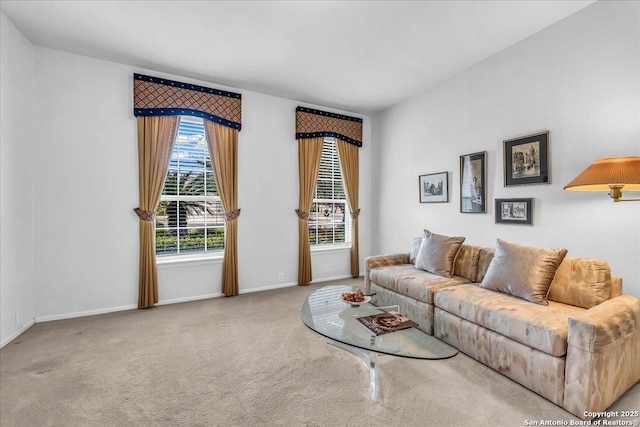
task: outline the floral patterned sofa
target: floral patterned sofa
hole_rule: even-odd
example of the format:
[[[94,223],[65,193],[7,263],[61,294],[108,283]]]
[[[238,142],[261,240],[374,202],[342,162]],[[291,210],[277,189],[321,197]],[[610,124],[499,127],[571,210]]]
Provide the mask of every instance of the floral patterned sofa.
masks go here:
[[[433,257],[438,251],[422,251],[429,232],[425,230],[425,236],[415,239],[410,253],[370,257],[365,260],[365,286],[367,291],[376,293],[372,302],[378,306],[396,305],[422,329],[583,419],[591,419],[594,414],[605,410],[640,379],[640,298],[622,294],[622,279],[611,275],[608,264],[601,260],[565,256],[567,250],[549,250],[513,245],[498,239],[495,249],[462,244],[462,237],[453,258],[449,255],[450,271],[420,269],[420,257]],[[511,281],[512,276],[526,282],[546,268],[546,275],[542,281],[551,282],[538,290],[538,296],[524,295]],[[537,265],[521,251],[535,253],[542,264]],[[549,262],[549,253],[555,262]]]

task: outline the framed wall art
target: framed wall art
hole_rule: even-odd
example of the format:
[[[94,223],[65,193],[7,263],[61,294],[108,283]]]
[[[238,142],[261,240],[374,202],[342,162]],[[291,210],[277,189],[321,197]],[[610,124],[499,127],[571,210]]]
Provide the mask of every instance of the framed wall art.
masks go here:
[[[465,213],[486,213],[486,152],[479,152],[460,156],[460,212]]]
[[[513,199],[495,199],[495,223],[504,223],[526,225],[532,225],[533,221],[533,198],[517,198]]]
[[[509,186],[533,184],[550,184],[549,145],[549,131],[542,132],[504,141],[504,187]]]
[[[439,172],[441,173],[428,174],[419,176],[419,197],[420,203],[441,203],[449,201],[448,193],[448,172]]]

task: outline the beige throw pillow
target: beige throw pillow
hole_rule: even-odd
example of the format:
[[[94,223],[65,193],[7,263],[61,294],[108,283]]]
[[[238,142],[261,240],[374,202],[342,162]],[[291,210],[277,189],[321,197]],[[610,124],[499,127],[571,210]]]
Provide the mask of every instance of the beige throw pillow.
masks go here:
[[[464,237],[450,237],[436,234],[424,229],[423,239],[420,248],[416,257],[415,267],[444,277],[452,277],[455,258],[461,246],[465,239]]]
[[[514,244],[498,239],[494,256],[482,281],[481,287],[509,294],[542,305],[548,305],[547,296],[548,291],[557,269],[567,253],[567,249],[549,249],[530,247]]]
[[[607,262],[602,260],[571,257],[565,257],[559,266],[549,289],[548,300],[559,302],[589,309],[607,300],[612,297],[611,293],[612,283],[610,268]]]

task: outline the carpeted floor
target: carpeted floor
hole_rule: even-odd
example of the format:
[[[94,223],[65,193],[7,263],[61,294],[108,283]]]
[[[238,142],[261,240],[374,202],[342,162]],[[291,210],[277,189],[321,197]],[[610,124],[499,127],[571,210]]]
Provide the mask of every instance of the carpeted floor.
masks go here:
[[[321,285],[311,285],[124,312],[37,324],[0,351],[0,426],[119,426],[123,425],[214,426],[524,426],[527,420],[574,420],[572,415],[514,382],[462,354],[447,360],[425,361],[386,356],[378,358],[382,398],[380,402],[369,401],[368,375],[363,365],[353,355],[326,344],[324,339],[304,326],[300,319],[300,309],[307,296]],[[617,410],[640,410],[640,384],[636,384],[610,409]],[[362,284],[361,280],[343,280],[338,284]]]

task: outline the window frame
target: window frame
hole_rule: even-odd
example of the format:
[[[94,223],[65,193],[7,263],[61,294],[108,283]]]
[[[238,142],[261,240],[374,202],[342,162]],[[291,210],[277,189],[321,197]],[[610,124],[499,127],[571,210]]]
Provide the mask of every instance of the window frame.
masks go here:
[[[176,228],[167,226],[158,228],[158,209],[161,202],[202,202],[208,205],[221,203],[220,195],[207,195],[206,184],[210,173],[217,189],[211,156],[208,146],[204,151],[204,163],[202,171],[205,182],[204,194],[195,196],[191,195],[161,194],[154,222],[154,245],[157,264],[169,264],[182,261],[192,261],[222,259],[224,254],[224,244],[226,240],[226,221],[222,220],[222,225],[207,225],[207,216],[211,216],[205,208],[203,215],[203,226],[189,226],[181,227],[179,223]],[[194,230],[201,229],[205,230],[204,250],[181,251],[180,244],[183,239],[180,234],[180,230]],[[158,253],[157,239],[158,231],[163,230],[169,231],[174,228],[176,232],[176,252],[166,253]],[[171,156],[172,160],[177,153],[178,165],[177,169],[168,168],[163,184],[162,193],[165,192],[166,179],[172,171],[177,171],[178,177],[184,176],[180,171],[180,151],[176,152],[180,148],[179,139],[180,122],[185,121],[203,123],[203,119],[190,116],[181,116]],[[222,229],[222,240],[223,248],[207,249],[208,231],[215,229]],[[211,164],[211,171],[207,170],[207,164]],[[206,138],[204,126],[202,130]]]
[[[313,243],[311,240],[312,233],[311,220],[312,216],[315,212],[311,209],[308,223],[309,241],[311,251],[316,251],[320,252],[327,251],[347,249],[351,248],[352,244],[351,216],[342,171],[340,159],[337,147],[337,139],[333,137],[324,137],[323,144],[323,153],[325,152],[324,148],[324,144],[328,142],[333,143],[333,148],[332,153],[335,153],[337,168],[342,186],[342,194],[344,194],[344,199],[335,199],[336,187],[335,173],[336,171],[332,164],[331,179],[322,178],[319,171],[314,190],[311,207],[318,204],[344,204],[343,219],[345,240],[336,242],[335,237],[338,223],[336,223],[335,218],[336,212],[331,213],[334,217],[331,222],[332,230],[332,243]],[[332,192],[335,198],[318,198],[318,184],[322,181],[327,182],[331,182]],[[316,242],[319,242],[318,235],[319,225],[316,220]]]

